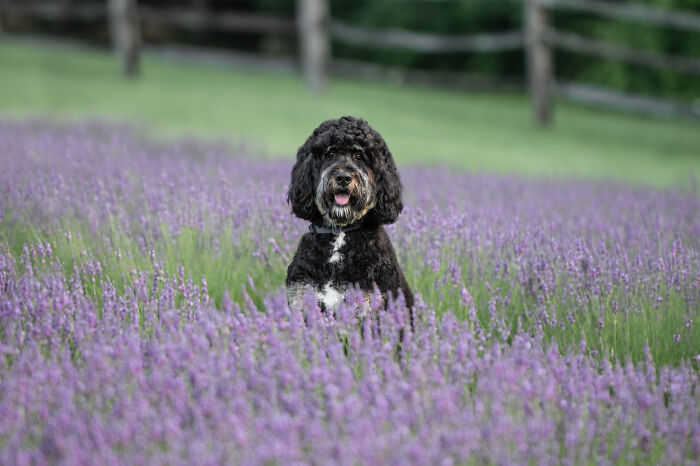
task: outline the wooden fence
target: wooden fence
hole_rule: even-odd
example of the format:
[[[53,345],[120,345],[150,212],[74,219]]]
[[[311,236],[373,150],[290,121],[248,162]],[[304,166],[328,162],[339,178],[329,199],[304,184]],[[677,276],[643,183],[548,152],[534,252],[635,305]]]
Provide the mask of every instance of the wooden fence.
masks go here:
[[[700,14],[684,11],[674,11],[637,4],[613,3],[608,0],[511,0],[523,3],[523,24],[521,29],[485,34],[455,35],[441,35],[393,29],[370,29],[353,26],[332,19],[328,0],[297,0],[297,13],[295,18],[237,12],[209,12],[206,0],[193,0],[192,8],[174,8],[156,9],[137,5],[137,0],[107,0],[102,3],[83,4],[57,0],[30,3],[20,0],[0,0],[0,15],[26,14],[52,21],[72,20],[93,21],[109,21],[112,38],[125,74],[130,77],[138,74],[138,58],[141,39],[139,33],[143,25],[168,25],[191,30],[214,30],[286,35],[297,43],[301,66],[309,89],[314,92],[323,92],[331,63],[331,40],[358,46],[408,50],[429,54],[464,52],[486,53],[524,49],[526,58],[527,81],[532,100],[535,120],[543,126],[552,121],[552,93],[587,102],[646,112],[700,117],[700,109],[690,104],[681,104],[588,87],[577,83],[558,82],[552,59],[552,49],[558,49],[617,60],[647,67],[700,75],[700,59],[666,55],[637,49],[553,28],[548,19],[551,10],[566,10],[597,15],[606,18],[637,22],[651,26],[660,26],[700,33]],[[381,75],[376,66],[360,65],[356,67],[373,75]],[[425,76],[430,73],[407,71],[407,75]],[[336,60],[345,69],[353,65]]]
[[[621,95],[607,91],[592,91],[574,83],[556,84],[554,68],[552,64],[551,49],[558,48],[577,53],[587,54],[658,69],[667,69],[700,76],[700,59],[671,56],[634,49],[630,47],[586,37],[552,28],[547,20],[549,10],[569,10],[588,13],[610,18],[637,22],[651,26],[662,26],[700,33],[700,15],[694,13],[668,10],[637,4],[617,3],[595,0],[525,0],[525,33],[527,38],[528,78],[536,121],[543,126],[551,121],[551,93],[557,89],[561,94],[584,101],[601,103],[628,109],[659,113],[669,113],[700,116],[700,110],[690,105],[675,105],[669,102],[658,102],[638,96]]]

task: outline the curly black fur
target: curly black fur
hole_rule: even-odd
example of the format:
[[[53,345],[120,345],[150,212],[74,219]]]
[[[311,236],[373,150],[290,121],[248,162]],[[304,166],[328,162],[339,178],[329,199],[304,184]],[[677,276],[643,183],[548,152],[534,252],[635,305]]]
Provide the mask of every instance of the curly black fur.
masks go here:
[[[349,285],[356,285],[368,294],[377,286],[386,299],[388,292],[395,298],[400,290],[409,306],[413,306],[413,295],[398,264],[394,250],[383,225],[395,222],[403,209],[401,181],[391,154],[383,138],[364,120],[346,116],[339,119],[325,121],[314,131],[297,153],[297,159],[292,171],[288,200],[295,215],[318,226],[338,229],[343,226],[347,231],[329,234],[311,232],[303,235],[295,255],[288,269],[286,281],[290,305],[298,305],[304,288],[311,285],[324,307],[335,307]]]

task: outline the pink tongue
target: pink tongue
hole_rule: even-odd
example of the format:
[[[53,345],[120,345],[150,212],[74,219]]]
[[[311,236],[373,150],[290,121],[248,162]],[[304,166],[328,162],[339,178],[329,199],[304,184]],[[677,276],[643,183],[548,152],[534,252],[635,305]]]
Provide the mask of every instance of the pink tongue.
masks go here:
[[[349,194],[342,193],[338,193],[336,194],[335,195],[335,199],[336,203],[342,206],[342,205],[346,205],[349,201],[350,197]]]

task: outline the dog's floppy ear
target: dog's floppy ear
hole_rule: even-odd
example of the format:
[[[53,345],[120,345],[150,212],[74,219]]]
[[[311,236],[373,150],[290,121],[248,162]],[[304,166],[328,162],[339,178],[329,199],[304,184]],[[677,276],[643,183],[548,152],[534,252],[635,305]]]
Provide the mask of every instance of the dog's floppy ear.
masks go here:
[[[383,163],[379,170],[375,170],[376,200],[376,204],[369,214],[374,222],[380,224],[390,224],[395,222],[403,209],[402,193],[403,189],[396,167],[390,152],[385,147],[383,157]]]
[[[315,204],[315,197],[314,162],[311,152],[305,144],[299,150],[297,156],[297,160],[292,170],[291,177],[291,181],[287,195],[287,200],[290,205],[294,214],[299,218],[313,222],[318,222],[320,218],[320,214]]]

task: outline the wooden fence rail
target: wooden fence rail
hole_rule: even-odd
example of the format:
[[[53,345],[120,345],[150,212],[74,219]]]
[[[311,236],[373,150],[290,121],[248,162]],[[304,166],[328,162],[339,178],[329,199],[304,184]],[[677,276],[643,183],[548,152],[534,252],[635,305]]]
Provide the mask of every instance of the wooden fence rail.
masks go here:
[[[142,6],[139,10],[142,20],[147,23],[158,24],[165,24],[191,30],[215,30],[244,33],[278,33],[292,35],[296,33],[295,21],[290,18],[265,14],[241,12],[218,12],[212,15],[203,10],[191,10],[180,8],[155,8]]]
[[[589,54],[658,69],[667,69],[683,73],[696,74],[700,75],[700,59],[672,56],[643,51],[624,46],[550,28],[546,28],[544,35],[545,39],[555,47],[575,52]]]
[[[611,18],[638,22],[649,25],[663,26],[695,32],[700,32],[700,15],[690,11],[683,11],[671,10],[638,4],[626,3],[614,3],[610,1],[592,0],[537,0],[545,7],[551,9],[569,10],[590,13]]]
[[[553,92],[557,95],[587,104],[594,104],[598,106],[625,110],[626,111],[650,114],[662,116],[694,118],[700,118],[700,107],[689,106],[652,98],[627,94],[576,83],[558,81],[553,84]]]
[[[13,0],[6,0],[0,3],[0,8],[6,16],[16,14],[30,15],[42,19],[50,21],[64,21],[68,19],[90,22],[104,20],[108,17],[107,4],[78,4],[74,5],[66,3],[55,3],[47,2],[37,3]]]
[[[414,32],[396,29],[372,29],[356,27],[338,22],[332,22],[330,29],[331,37],[335,40],[358,46],[367,46],[385,48],[397,48],[426,53],[479,52],[493,52],[522,49],[524,45],[523,32],[519,30],[492,34],[454,35],[449,36]]]
[[[202,9],[190,9],[173,7],[157,8],[139,5],[138,12],[142,22],[153,24],[165,24],[191,30],[205,30],[212,29],[231,32],[247,32],[296,34],[296,28],[294,19],[275,15],[243,12],[218,12],[213,15]],[[0,2],[0,6],[5,14],[19,14],[30,15],[44,20],[55,21],[76,20],[88,22],[97,21],[105,21],[109,19],[108,4],[31,3],[14,1]]]

